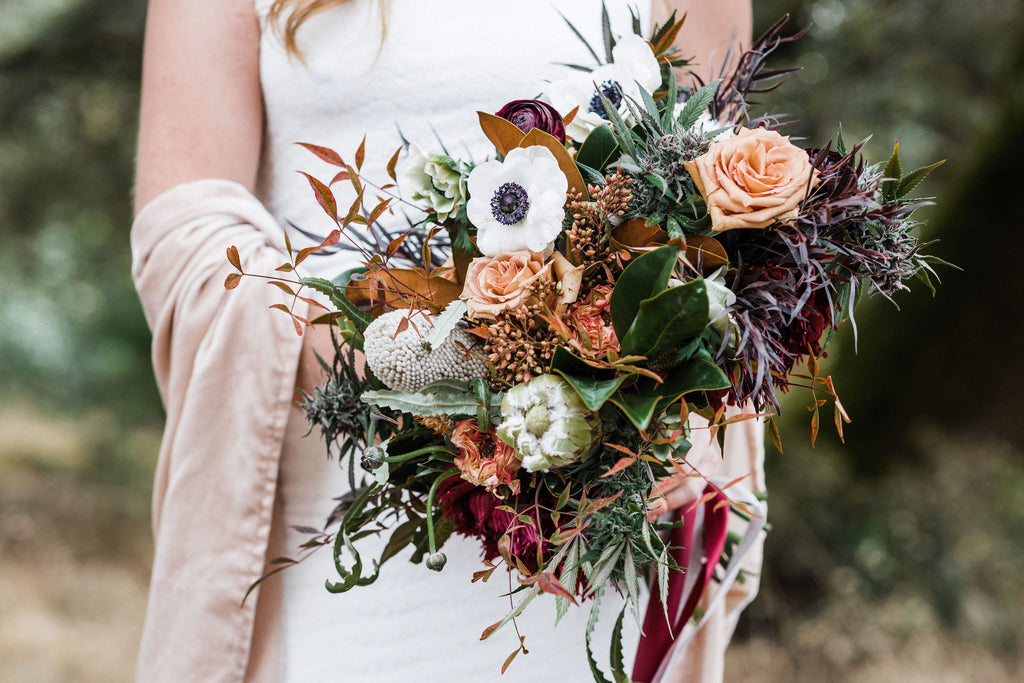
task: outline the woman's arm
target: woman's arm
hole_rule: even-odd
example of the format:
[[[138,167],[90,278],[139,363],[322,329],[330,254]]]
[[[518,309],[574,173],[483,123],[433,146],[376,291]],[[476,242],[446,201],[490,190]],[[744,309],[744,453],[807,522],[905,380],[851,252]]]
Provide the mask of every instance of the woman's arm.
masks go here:
[[[713,79],[718,73],[729,49],[730,42],[734,42],[732,57],[734,61],[738,56],[737,49],[749,47],[752,40],[752,0],[652,0],[652,20],[662,24],[675,10],[679,19],[685,12],[686,20],[675,44],[681,47],[684,57],[695,57],[695,63],[691,69],[706,82]]]
[[[146,22],[135,199],[136,214],[152,198],[180,183],[214,177],[234,181],[253,190],[260,153],[263,117],[259,73],[259,27],[252,0],[150,0]]]

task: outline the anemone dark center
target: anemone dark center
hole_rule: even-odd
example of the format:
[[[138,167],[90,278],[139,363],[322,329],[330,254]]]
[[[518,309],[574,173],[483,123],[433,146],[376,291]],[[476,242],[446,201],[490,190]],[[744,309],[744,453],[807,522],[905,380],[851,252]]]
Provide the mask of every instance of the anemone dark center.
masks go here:
[[[617,110],[623,99],[623,92],[619,82],[612,80],[607,80],[598,86],[598,93],[595,93],[590,102],[589,111],[597,114],[602,118],[607,119],[607,115],[601,98],[602,94]]]
[[[529,199],[526,190],[516,183],[509,182],[503,184],[495,191],[490,203],[492,214],[496,220],[504,225],[513,225],[521,221],[525,216],[529,208]]]

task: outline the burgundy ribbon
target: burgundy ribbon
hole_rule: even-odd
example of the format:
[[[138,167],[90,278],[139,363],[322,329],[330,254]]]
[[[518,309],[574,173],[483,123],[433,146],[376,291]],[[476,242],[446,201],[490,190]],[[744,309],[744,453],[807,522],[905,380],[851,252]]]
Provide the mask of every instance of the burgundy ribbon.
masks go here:
[[[683,629],[694,613],[705,588],[710,581],[723,551],[727,535],[729,506],[723,503],[727,500],[720,490],[709,483],[704,492],[716,494],[704,503],[704,553],[705,563],[680,613],[679,608],[686,579],[685,570],[690,561],[690,551],[694,544],[697,507],[692,505],[684,514],[678,508],[673,514],[673,521],[678,521],[682,515],[683,524],[674,528],[670,535],[671,556],[682,571],[670,571],[665,602],[657,591],[657,582],[652,583],[652,593],[645,616],[642,636],[639,644],[631,678],[638,683],[651,683],[664,661],[671,653],[674,639]],[[663,604],[667,604],[669,619],[673,619],[671,626],[666,620]]]

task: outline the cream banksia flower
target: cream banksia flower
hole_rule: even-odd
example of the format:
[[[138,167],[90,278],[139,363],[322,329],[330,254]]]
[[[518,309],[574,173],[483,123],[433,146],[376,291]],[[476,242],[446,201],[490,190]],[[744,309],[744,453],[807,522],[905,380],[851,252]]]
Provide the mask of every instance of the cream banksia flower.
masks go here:
[[[598,414],[588,409],[574,389],[565,380],[553,375],[543,375],[523,384],[516,385],[506,393],[501,405],[502,421],[496,431],[499,438],[514,449],[528,471],[545,470],[554,467],[563,467],[581,460],[603,437],[603,422]]]
[[[433,326],[433,317],[425,311],[396,310],[382,314],[364,332],[364,351],[367,364],[377,378],[392,390],[416,391],[431,382],[446,378],[470,381],[488,376],[488,365],[478,355],[482,349],[478,338],[457,327],[444,342],[429,350],[424,346],[423,339]],[[398,329],[403,319],[409,319],[408,326],[399,333]]]

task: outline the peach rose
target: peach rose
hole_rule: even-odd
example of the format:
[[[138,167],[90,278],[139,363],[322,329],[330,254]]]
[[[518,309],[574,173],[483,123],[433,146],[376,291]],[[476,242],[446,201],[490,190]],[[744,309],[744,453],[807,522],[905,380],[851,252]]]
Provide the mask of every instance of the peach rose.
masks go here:
[[[546,263],[542,253],[525,251],[503,252],[493,257],[478,257],[471,262],[466,272],[464,288],[460,298],[467,300],[469,317],[494,319],[497,313],[503,310],[516,308],[526,304],[530,296],[529,286],[544,280],[552,281],[560,285],[555,300],[552,304],[556,312],[562,313],[578,296],[582,275],[582,267],[575,267],[556,250]]]
[[[476,419],[468,419],[458,423],[451,437],[451,441],[459,451],[459,455],[454,458],[454,462],[464,480],[485,488],[492,493],[500,486],[506,486],[511,494],[519,494],[520,486],[518,472],[521,466],[521,460],[517,457],[514,449],[495,436],[494,429],[487,433],[479,432]]]
[[[723,141],[712,143],[705,154],[684,164],[705,200],[712,220],[712,229],[718,232],[739,228],[763,228],[778,220],[794,215],[808,188],[817,183],[817,171],[812,168],[806,152],[775,131],[757,128],[742,130],[738,135]]]

